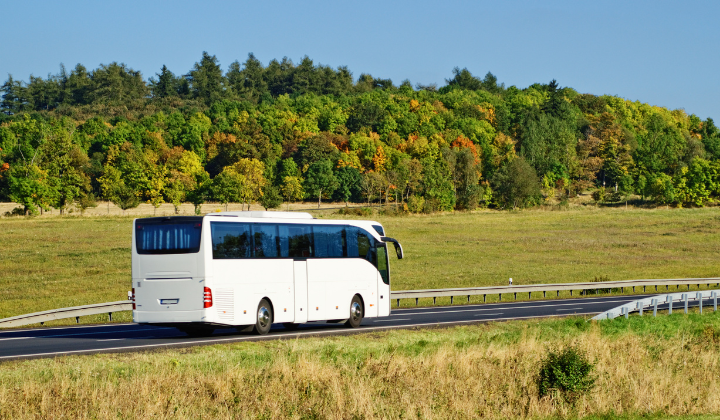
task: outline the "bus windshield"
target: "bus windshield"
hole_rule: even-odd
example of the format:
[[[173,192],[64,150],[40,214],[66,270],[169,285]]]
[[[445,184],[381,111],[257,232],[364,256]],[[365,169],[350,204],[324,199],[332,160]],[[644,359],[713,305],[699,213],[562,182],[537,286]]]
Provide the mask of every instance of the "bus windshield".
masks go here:
[[[202,217],[190,217],[176,218],[169,217],[165,218],[158,218],[138,219],[136,222],[136,246],[138,254],[166,254],[197,253],[200,247],[200,243],[202,226]]]

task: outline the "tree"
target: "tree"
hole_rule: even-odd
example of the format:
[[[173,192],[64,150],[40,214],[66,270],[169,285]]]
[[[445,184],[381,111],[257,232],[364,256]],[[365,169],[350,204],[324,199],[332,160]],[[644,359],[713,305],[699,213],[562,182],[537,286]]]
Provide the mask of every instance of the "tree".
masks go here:
[[[337,188],[339,184],[337,179],[333,173],[332,168],[332,163],[328,160],[321,160],[311,164],[305,174],[305,181],[304,188],[308,195],[318,197],[318,209],[320,207],[323,194],[330,196]]]
[[[214,55],[210,56],[207,52],[203,52],[202,57],[200,62],[195,64],[192,71],[188,74],[188,79],[192,96],[204,101],[208,105],[221,99],[224,95],[224,87],[225,81],[217,59]]]
[[[155,75],[158,76],[157,81],[153,78],[150,79],[150,88],[153,98],[163,98],[179,96],[179,90],[181,83],[181,79],[177,77],[164,65],[163,66],[160,73]]]
[[[282,203],[282,197],[278,188],[272,185],[266,185],[263,189],[263,193],[259,200],[260,204],[264,207],[266,211],[272,209],[279,208]]]
[[[231,167],[227,167],[213,179],[211,189],[213,198],[224,205],[226,209],[229,202],[241,202],[242,198],[245,194],[243,190],[245,187],[245,178],[243,175],[239,174]]]
[[[536,174],[533,168],[521,157],[519,157],[508,163],[495,173],[492,182],[493,190],[495,193],[496,200],[501,208],[505,208],[510,206],[514,209],[518,207],[526,207],[535,201],[540,196],[539,182]]]
[[[360,189],[361,174],[359,170],[355,168],[346,166],[336,170],[336,175],[338,182],[338,188],[335,190],[334,197],[340,201],[345,201],[348,206],[348,201],[351,197],[355,197],[359,195]]]
[[[474,77],[470,71],[466,68],[460,69],[459,67],[455,67],[453,70],[454,77],[451,79],[446,79],[447,85],[452,87],[456,86],[463,89],[472,90],[477,90],[482,89],[483,85],[482,81],[476,77]]]
[[[265,167],[263,163],[256,159],[249,159],[243,158],[231,167],[235,172],[243,177],[244,181],[244,185],[240,192],[240,198],[243,204],[248,203],[248,211],[251,202],[259,200],[263,194],[263,189],[267,183],[264,174]]]
[[[473,210],[478,206],[480,201],[481,189],[479,184],[480,176],[480,170],[476,156],[475,157],[469,148],[463,148],[456,151],[455,155],[454,181],[457,199],[456,206],[460,209],[469,210]]]
[[[290,203],[295,201],[300,200],[304,197],[304,191],[302,186],[302,182],[301,178],[293,176],[284,176],[280,191],[288,206],[288,211]]]

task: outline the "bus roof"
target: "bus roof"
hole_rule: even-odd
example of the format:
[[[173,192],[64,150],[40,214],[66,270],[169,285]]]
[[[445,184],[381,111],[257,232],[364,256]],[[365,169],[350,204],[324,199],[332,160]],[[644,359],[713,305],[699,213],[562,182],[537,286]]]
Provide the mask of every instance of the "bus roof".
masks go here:
[[[262,211],[227,211],[223,212],[217,212],[205,214],[208,216],[233,216],[238,217],[261,218],[293,219],[314,219],[311,214],[304,212]]]

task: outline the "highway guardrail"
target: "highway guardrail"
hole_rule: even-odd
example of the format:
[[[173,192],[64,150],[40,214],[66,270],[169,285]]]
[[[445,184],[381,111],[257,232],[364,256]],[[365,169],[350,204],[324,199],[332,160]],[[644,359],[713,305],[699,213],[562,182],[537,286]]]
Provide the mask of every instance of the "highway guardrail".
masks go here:
[[[677,293],[673,293],[636,300],[611,309],[595,316],[590,320],[601,320],[612,319],[623,315],[627,318],[630,312],[638,311],[641,317],[645,308],[653,308],[653,316],[657,316],[658,305],[668,304],[668,309],[670,315],[673,310],[673,305],[676,301],[684,305],[684,313],[688,313],[688,306],[689,302],[698,302],[700,313],[703,311],[703,301],[709,298],[712,302],[713,310],[717,312],[717,301],[720,290],[707,290],[705,291]]]
[[[672,286],[679,286],[702,285],[716,284],[720,287],[720,277],[714,278],[656,279],[571,283],[522,285],[479,287],[392,291],[389,298],[396,300],[398,307],[401,299],[414,299],[417,306],[419,298],[432,298],[435,305],[437,297],[450,297],[452,305],[455,297],[467,297],[468,302],[471,296],[483,295],[483,302],[490,295],[498,295],[501,301],[503,295],[512,294],[516,300],[518,294],[527,293],[530,299],[532,293],[543,292],[543,297],[547,297],[547,292],[555,292],[558,297],[560,291],[570,291],[572,297],[574,291],[588,291],[620,289],[620,293],[624,293],[625,289],[632,289],[634,293],[641,286],[646,293],[648,287],[654,287],[654,292],[664,285],[667,291]],[[103,314],[107,313],[111,321],[113,312],[126,311],[132,310],[132,301],[121,301],[95,304],[58,309],[16,316],[0,320],[0,328],[13,327],[74,317],[78,323],[80,316]]]
[[[108,314],[110,320],[112,320],[112,313],[115,312],[132,310],[132,302],[128,300],[122,301],[94,304],[64,308],[21,315],[0,319],[0,328],[13,327],[37,323],[43,323],[49,321],[70,318],[75,318],[77,323],[79,323],[79,317],[82,316],[102,314]]]

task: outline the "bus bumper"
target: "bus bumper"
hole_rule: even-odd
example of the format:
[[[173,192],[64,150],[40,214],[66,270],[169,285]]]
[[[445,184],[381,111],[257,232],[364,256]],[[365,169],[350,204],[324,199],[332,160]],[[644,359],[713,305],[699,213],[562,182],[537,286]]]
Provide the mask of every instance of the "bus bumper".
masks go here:
[[[133,313],[133,322],[140,323],[174,323],[197,322],[208,322],[207,315],[205,310],[184,311],[170,311],[166,312],[160,311],[141,311],[135,310]]]

